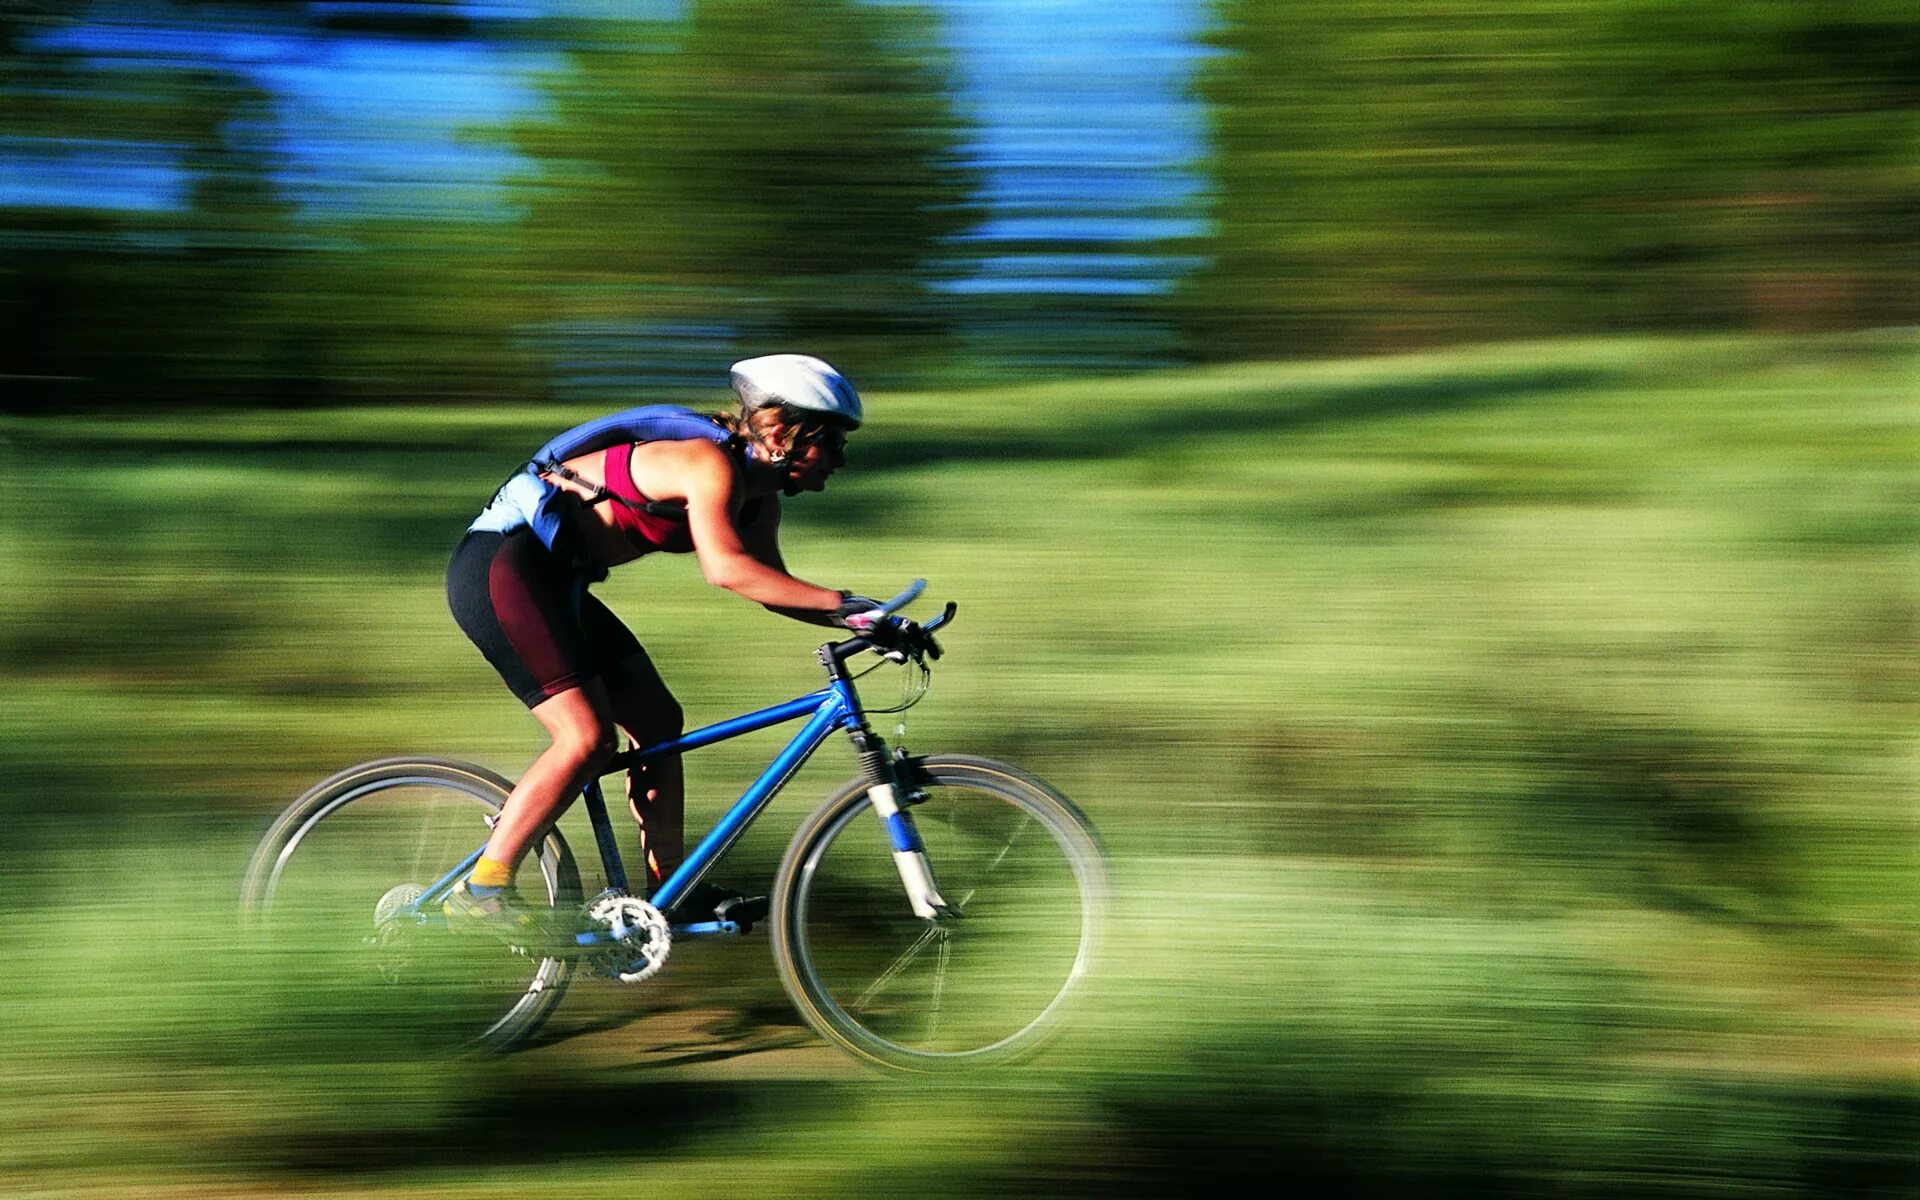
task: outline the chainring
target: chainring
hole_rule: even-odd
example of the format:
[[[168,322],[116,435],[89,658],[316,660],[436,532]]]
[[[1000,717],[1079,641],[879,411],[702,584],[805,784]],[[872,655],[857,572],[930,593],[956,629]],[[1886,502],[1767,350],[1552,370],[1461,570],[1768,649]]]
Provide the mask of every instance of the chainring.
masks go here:
[[[637,897],[616,893],[608,893],[596,898],[587,908],[588,921],[614,935],[614,944],[594,955],[597,969],[622,983],[638,983],[652,977],[664,966],[671,948],[671,934],[667,920],[658,908]]]
[[[373,967],[385,983],[399,983],[412,965],[413,936],[417,933],[418,922],[399,919],[401,912],[418,901],[427,890],[425,886],[417,883],[403,883],[388,890],[376,903],[374,914],[374,932],[362,939],[362,945],[373,953]]]

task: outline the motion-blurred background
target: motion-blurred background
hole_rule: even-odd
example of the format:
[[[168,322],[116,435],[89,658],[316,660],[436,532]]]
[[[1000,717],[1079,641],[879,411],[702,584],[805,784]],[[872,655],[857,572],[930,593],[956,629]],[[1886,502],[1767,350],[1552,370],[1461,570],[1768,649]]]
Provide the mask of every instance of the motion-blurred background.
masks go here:
[[[0,903],[0,1075],[0,1195],[473,1195],[625,1188],[718,1196],[1178,1194],[1269,1176],[1306,1195],[1901,1196],[1920,1190],[1920,810],[1916,810],[1920,13],[1899,2],[1240,0],[580,0],[214,3],[0,2],[0,656]],[[416,1063],[288,998],[232,930],[238,875],[264,823],[314,779],[364,757],[431,751],[518,773],[538,733],[445,615],[440,570],[466,522],[529,449],[576,420],[655,398],[719,407],[733,358],[791,348],[829,357],[867,392],[870,417],[832,491],[791,507],[786,556],[802,576],[882,595],[916,574],[962,606],[932,697],[909,717],[907,744],[1007,756],[1061,784],[1109,836],[1121,886],[1116,939],[1075,1034],[1030,1068],[953,1086],[873,1080],[817,1045],[786,1008],[760,941],[690,950],[644,990],[579,984],[538,1047],[505,1061]],[[812,634],[707,589],[687,561],[646,561],[603,586],[703,723],[810,688]],[[742,847],[729,879],[764,880],[799,814],[852,764],[825,752]],[[768,752],[762,742],[690,759],[694,821],[715,816]]]

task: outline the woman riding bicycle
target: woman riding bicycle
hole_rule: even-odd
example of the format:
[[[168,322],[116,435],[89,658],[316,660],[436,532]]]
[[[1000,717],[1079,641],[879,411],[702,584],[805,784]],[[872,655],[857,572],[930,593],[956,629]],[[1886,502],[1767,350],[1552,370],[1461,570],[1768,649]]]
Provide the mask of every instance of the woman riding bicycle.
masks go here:
[[[525,852],[617,751],[616,726],[645,746],[682,733],[682,711],[633,633],[584,588],[611,568],[651,553],[694,553],[708,581],[789,617],[816,624],[864,629],[879,611],[876,602],[804,581],[787,572],[778,545],[782,498],[819,490],[845,461],[846,436],[862,422],[861,399],[841,373],[816,357],[782,354],[745,360],[730,370],[739,412],[708,417],[677,406],[638,407],[580,426],[553,439],[501,487],[454,552],[446,582],[455,620],[551,736],[551,744],[524,773],[502,810],[482,858],[444,905],[455,925],[488,930],[511,940],[539,930],[535,911],[519,905],[510,884]],[[641,831],[642,861],[650,887],[670,876],[683,859],[683,776],[676,756],[638,767],[629,777],[629,803]],[[712,910],[738,897],[702,884],[676,907],[681,914]]]

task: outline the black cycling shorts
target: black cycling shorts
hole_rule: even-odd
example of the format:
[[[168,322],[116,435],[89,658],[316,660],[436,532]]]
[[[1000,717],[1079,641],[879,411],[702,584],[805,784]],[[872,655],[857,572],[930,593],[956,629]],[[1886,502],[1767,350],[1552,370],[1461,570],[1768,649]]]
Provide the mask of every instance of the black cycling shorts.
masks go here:
[[[572,575],[530,529],[524,526],[505,533],[469,532],[455,551],[447,572],[447,596],[455,620],[515,694],[530,708],[597,677],[615,685],[626,673],[644,676],[635,682],[655,683],[658,678],[634,634],[597,599],[582,591],[577,615],[572,600]]]

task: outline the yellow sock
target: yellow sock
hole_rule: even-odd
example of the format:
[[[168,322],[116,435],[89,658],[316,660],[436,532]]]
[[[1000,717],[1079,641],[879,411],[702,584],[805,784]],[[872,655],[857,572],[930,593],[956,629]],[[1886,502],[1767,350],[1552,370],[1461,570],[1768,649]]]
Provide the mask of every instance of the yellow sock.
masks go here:
[[[507,864],[482,856],[469,876],[469,883],[476,886],[503,887],[512,883],[514,874],[513,868]]]

